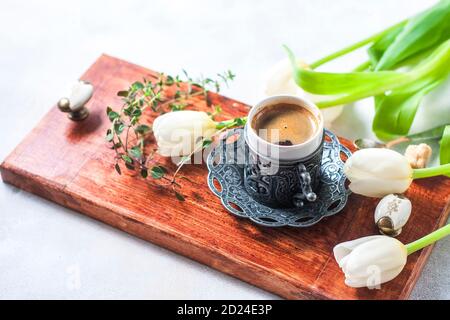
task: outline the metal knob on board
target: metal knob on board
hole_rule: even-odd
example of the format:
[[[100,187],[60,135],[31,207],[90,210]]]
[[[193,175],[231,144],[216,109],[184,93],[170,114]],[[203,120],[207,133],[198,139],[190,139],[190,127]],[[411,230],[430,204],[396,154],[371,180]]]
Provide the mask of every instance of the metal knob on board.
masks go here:
[[[86,81],[80,80],[72,86],[71,90],[67,96],[60,99],[57,104],[58,107],[61,112],[68,113],[68,118],[74,121],[80,121],[85,119],[89,116],[89,111],[85,105],[89,101],[93,94],[93,85]]]

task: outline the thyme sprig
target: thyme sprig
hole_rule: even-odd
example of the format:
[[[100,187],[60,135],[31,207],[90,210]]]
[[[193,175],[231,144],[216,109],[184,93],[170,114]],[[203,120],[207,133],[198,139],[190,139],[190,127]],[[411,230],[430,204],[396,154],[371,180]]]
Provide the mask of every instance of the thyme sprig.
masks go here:
[[[112,124],[106,133],[106,140],[111,144],[111,148],[115,151],[115,169],[117,173],[122,174],[121,164],[130,170],[139,172],[141,177],[150,179],[152,183],[159,186],[170,187],[178,200],[185,201],[184,197],[180,191],[181,186],[176,179],[178,173],[187,160],[181,161],[178,165],[172,177],[168,177],[169,171],[156,157],[156,150],[146,148],[151,138],[152,127],[147,118],[149,113],[161,114],[183,110],[192,103],[192,98],[202,99],[207,106],[211,108],[210,116],[214,117],[222,111],[220,105],[211,105],[208,99],[208,92],[220,92],[222,85],[227,85],[236,77],[232,72],[228,71],[218,74],[216,79],[201,77],[194,79],[183,69],[183,75],[172,76],[161,73],[152,81],[145,79],[135,82],[126,90],[119,91],[117,95],[122,98],[123,103],[120,111],[114,111],[109,105],[105,111]],[[208,147],[210,143],[203,142],[199,150]]]

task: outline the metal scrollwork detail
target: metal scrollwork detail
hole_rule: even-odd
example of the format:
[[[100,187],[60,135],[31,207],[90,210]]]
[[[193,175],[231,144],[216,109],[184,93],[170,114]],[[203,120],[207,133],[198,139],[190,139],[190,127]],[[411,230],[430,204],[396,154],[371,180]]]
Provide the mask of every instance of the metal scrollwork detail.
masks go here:
[[[207,160],[208,172],[208,184],[213,193],[220,198],[223,205],[230,212],[240,217],[245,217],[260,225],[271,227],[291,226],[296,227],[307,227],[315,224],[325,217],[336,214],[345,207],[350,191],[345,185],[346,179],[343,170],[344,163],[341,159],[341,153],[350,158],[351,153],[347,148],[340,144],[338,139],[332,132],[325,130],[326,137],[323,148],[321,165],[317,169],[305,167],[310,174],[320,174],[320,184],[317,189],[314,188],[317,199],[312,202],[302,200],[304,206],[291,208],[272,208],[259,202],[249,195],[244,185],[244,166],[238,164],[234,161],[227,161],[229,155],[224,151],[226,147],[226,138],[222,140],[217,147],[212,150]],[[248,151],[245,144],[242,129],[235,129],[230,131],[229,136],[238,134],[240,137],[235,143],[239,152],[245,152],[244,157],[248,157]],[[293,178],[288,175],[281,180],[284,185],[279,188],[281,195],[283,188],[289,188],[289,179]],[[267,184],[271,183],[271,181],[262,179],[252,186],[256,188],[264,188],[263,180]],[[269,185],[265,189],[270,190]]]

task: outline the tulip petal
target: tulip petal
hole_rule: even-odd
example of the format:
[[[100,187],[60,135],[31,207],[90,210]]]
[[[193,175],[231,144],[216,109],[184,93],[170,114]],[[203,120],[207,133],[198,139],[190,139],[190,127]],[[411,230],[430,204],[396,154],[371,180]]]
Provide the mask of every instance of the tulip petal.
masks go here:
[[[216,123],[204,112],[184,110],[183,111],[171,112],[162,115],[156,118],[153,123],[153,130],[158,146],[158,153],[164,156],[188,156],[198,148],[201,147],[201,143],[202,139],[211,139],[213,135],[217,132]]]
[[[340,263],[339,261],[352,252],[355,248],[363,243],[376,239],[384,236],[378,235],[373,235],[375,236],[370,236],[364,237],[349,241],[344,242],[337,245],[333,248],[333,250],[334,256],[337,262]]]
[[[362,244],[355,248],[349,257],[345,267],[343,270],[345,274],[349,274],[353,276],[360,277],[367,276],[368,268],[371,268],[376,271],[377,269],[380,274],[385,271],[400,267],[403,268],[406,263],[407,253],[405,246],[399,240],[385,236],[381,236],[381,237]]]
[[[345,282],[346,285],[351,287],[358,288],[365,287],[372,288],[376,287],[393,279],[400,274],[403,269],[403,266],[384,271],[379,274],[376,273],[375,269],[368,268],[366,276],[361,276],[359,277],[346,275]]]
[[[348,162],[347,171],[349,166],[355,169],[355,174],[361,174],[362,177],[375,176],[380,178],[392,180],[410,178],[412,177],[412,169],[408,161],[404,156],[397,152],[389,149],[381,148],[369,148],[365,149],[359,150],[348,159],[346,165]]]
[[[346,162],[344,166],[344,172],[351,183],[348,187],[355,193],[371,197],[381,197],[391,193],[402,193],[408,189],[412,181],[412,169],[407,159],[402,155],[392,150],[376,148],[369,148],[360,150],[354,153]]]
[[[366,287],[367,285],[367,278],[365,277],[346,277],[344,282],[347,286],[355,288],[359,288]]]
[[[405,266],[399,266],[399,267],[384,271],[382,274],[381,280],[380,284],[387,282],[393,279],[399,275],[402,271],[404,267]]]
[[[266,81],[265,85],[264,92],[267,96],[283,94],[287,94],[303,96],[306,94],[295,82],[293,78],[292,73],[293,73],[291,63],[289,59],[283,59],[274,65],[269,71],[266,77]],[[305,66],[304,62],[298,60],[299,66]]]
[[[388,181],[375,178],[357,179],[348,179],[353,182],[349,183],[349,188],[352,192],[369,197],[382,197],[387,194],[396,193],[402,193],[406,191],[409,187],[413,179],[395,180],[390,180]]]

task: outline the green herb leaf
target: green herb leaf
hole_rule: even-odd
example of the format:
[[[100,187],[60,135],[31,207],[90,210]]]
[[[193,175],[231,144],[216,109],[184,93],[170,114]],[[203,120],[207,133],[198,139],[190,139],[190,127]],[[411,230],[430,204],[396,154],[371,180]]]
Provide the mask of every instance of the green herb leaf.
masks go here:
[[[114,136],[115,135],[111,132],[109,133],[107,133],[106,137],[106,141],[109,142],[111,142],[113,140]]]
[[[221,105],[214,105],[214,112],[216,115],[221,113],[222,112],[222,108]]]
[[[174,78],[172,76],[168,75],[166,78],[165,85],[170,86],[174,84]]]
[[[202,144],[202,148],[206,148],[212,144],[212,140],[206,139],[204,140],[203,140]]]
[[[135,90],[140,90],[144,88],[144,86],[141,82],[137,81],[132,84],[132,88]]]
[[[185,197],[180,193],[178,191],[174,190],[176,198],[180,201],[185,201]]]
[[[115,164],[115,169],[119,175],[121,175],[121,171],[120,167],[118,163]]]
[[[126,163],[131,164],[133,163],[133,161],[128,155],[124,154],[122,154],[121,157]]]
[[[227,70],[226,75],[227,73],[227,77],[231,80],[235,80],[233,79],[237,76],[230,70]]]
[[[120,148],[120,147],[123,145],[119,142],[115,143],[111,148],[112,149],[116,149],[116,150]]]
[[[138,126],[134,129],[136,133],[143,134],[144,134],[148,133],[151,129],[151,127],[147,125],[143,124],[142,124]]]
[[[108,116],[111,122],[112,121],[116,119],[119,118],[119,114],[118,113],[114,111],[110,111],[108,114]]]
[[[236,125],[237,126],[241,126],[245,125],[246,121],[242,118],[235,118],[234,121]]]
[[[140,109],[135,109],[131,114],[132,116],[137,117],[141,116],[142,112]]]
[[[117,94],[117,96],[126,97],[128,97],[129,92],[124,90],[123,91],[119,91]]]
[[[134,110],[134,106],[129,105],[131,106],[128,107],[123,109],[123,113],[128,116],[131,116],[132,111]]]
[[[172,111],[180,111],[186,108],[187,105],[186,104],[178,103],[173,103],[169,104],[169,106],[170,107]]]
[[[135,146],[133,147],[128,151],[130,156],[138,159],[141,158],[142,154],[141,150],[139,146]]]
[[[148,170],[146,169],[142,169],[140,173],[142,174],[140,175],[144,178],[147,178],[148,176]]]
[[[133,116],[131,119],[130,123],[132,126],[136,125],[139,120],[139,117],[137,116]]]
[[[120,135],[123,131],[125,129],[125,125],[124,124],[120,122],[116,122],[114,125],[114,130],[117,135]]]
[[[186,70],[182,69],[182,71],[185,76],[187,81],[192,81],[192,80],[189,76]]]
[[[154,166],[151,170],[151,176],[155,179],[160,179],[164,176],[166,171],[164,167],[160,166]]]

